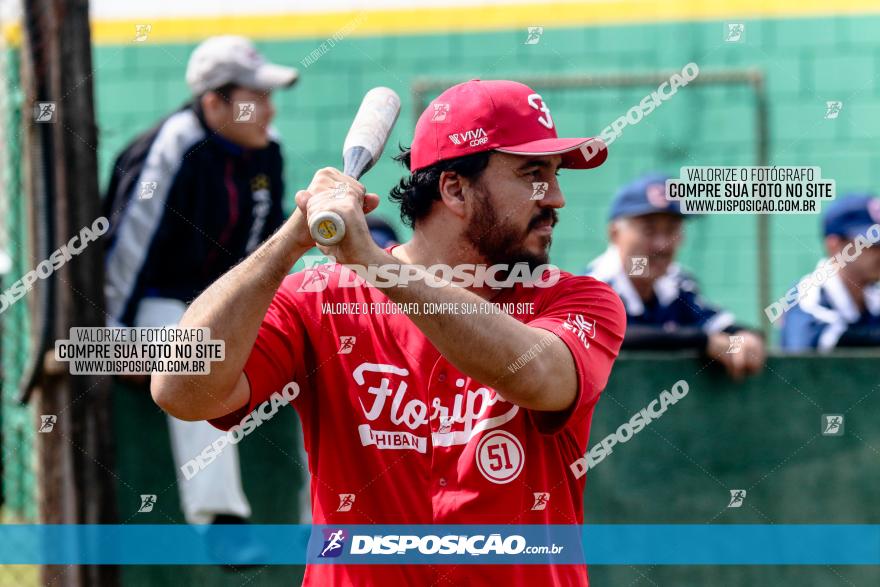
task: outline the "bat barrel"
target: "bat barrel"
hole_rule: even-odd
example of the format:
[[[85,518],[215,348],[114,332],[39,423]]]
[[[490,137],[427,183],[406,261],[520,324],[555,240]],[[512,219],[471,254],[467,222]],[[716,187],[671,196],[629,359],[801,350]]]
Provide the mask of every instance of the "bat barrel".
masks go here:
[[[379,87],[371,90],[366,94],[356,115],[343,145],[343,163],[344,173],[357,180],[373,166],[381,155],[391,130],[397,119],[400,109],[400,99],[392,89]],[[345,237],[345,225],[340,215],[331,211],[324,211],[313,216],[309,221],[309,228],[311,235],[317,243],[326,246],[333,246]]]

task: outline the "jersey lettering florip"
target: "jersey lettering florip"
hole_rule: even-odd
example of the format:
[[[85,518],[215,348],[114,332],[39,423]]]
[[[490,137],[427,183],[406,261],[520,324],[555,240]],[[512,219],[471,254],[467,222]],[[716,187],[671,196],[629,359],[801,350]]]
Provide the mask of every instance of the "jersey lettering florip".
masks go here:
[[[578,378],[578,399],[569,411],[555,414],[535,412],[508,402],[490,386],[466,376],[445,359],[405,314],[388,311],[379,313],[362,310],[394,307],[380,289],[366,285],[339,287],[340,280],[349,282],[352,273],[341,265],[326,265],[289,276],[278,291],[268,311],[245,369],[252,391],[249,407],[212,422],[225,430],[292,379],[302,388],[293,404],[300,416],[309,463],[314,524],[582,524],[584,479],[574,478],[569,465],[586,452],[593,409],[605,385],[625,331],[625,314],[620,300],[610,287],[596,279],[562,273],[558,282],[549,288],[512,288],[501,291],[491,302],[523,312],[511,316],[547,333],[540,343],[512,360],[507,370],[510,378],[550,344],[565,344],[574,360]],[[381,580],[407,584],[475,584],[476,577],[513,584],[587,584],[584,566],[497,565],[490,568],[380,565],[347,569],[338,565],[314,565],[307,572],[307,584],[341,583],[373,584]],[[343,313],[325,312],[330,307],[348,309]]]

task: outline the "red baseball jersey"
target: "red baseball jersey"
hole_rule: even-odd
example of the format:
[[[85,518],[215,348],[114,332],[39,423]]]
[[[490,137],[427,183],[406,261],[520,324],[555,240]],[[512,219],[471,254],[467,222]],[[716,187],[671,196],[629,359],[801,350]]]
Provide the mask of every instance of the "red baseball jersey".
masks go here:
[[[524,324],[549,331],[547,344],[559,337],[570,350],[577,370],[578,394],[575,404],[564,413],[536,412],[506,401],[489,387],[466,376],[440,354],[424,334],[379,289],[364,283],[349,269],[334,263],[288,275],[272,301],[244,370],[252,391],[249,405],[211,423],[225,431],[293,380],[301,391],[291,403],[300,415],[309,463],[314,524],[583,524],[584,478],[576,479],[569,465],[586,452],[593,409],[606,382],[625,333],[625,314],[621,301],[609,286],[592,278],[562,272],[556,284],[545,288],[517,286],[501,290],[491,301]],[[303,585],[501,585],[508,587],[543,585],[588,585],[585,565],[323,565],[308,566]],[[511,376],[531,355],[525,347],[521,359],[508,366]]]

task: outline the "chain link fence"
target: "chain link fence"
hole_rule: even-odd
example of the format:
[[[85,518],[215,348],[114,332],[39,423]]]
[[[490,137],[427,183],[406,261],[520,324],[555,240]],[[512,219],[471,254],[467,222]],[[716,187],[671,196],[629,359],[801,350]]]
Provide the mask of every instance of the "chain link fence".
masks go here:
[[[0,461],[0,509],[3,523],[33,523],[37,521],[36,479],[34,452],[35,429],[33,409],[18,402],[20,380],[28,357],[30,342],[30,322],[27,302],[8,305],[2,303],[0,315],[0,446],[2,450]],[[12,283],[28,270],[29,248],[28,220],[23,183],[23,156],[22,115],[23,93],[20,82],[20,22],[16,21],[17,5],[12,2],[2,2],[0,13],[0,131],[4,147],[0,152],[0,291],[6,291]],[[0,565],[0,587],[38,585],[37,566]]]

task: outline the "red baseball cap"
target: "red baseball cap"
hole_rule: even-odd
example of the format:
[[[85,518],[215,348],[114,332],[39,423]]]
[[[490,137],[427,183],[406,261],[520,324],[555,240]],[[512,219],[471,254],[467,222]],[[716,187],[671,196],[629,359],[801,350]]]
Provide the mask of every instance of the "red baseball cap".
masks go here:
[[[416,125],[411,151],[411,172],[441,161],[480,152],[492,150],[518,155],[563,155],[561,167],[583,169],[596,168],[607,159],[607,146],[599,138],[558,138],[550,110],[539,94],[524,84],[505,80],[482,80],[476,79],[450,87],[437,97],[421,115]]]

